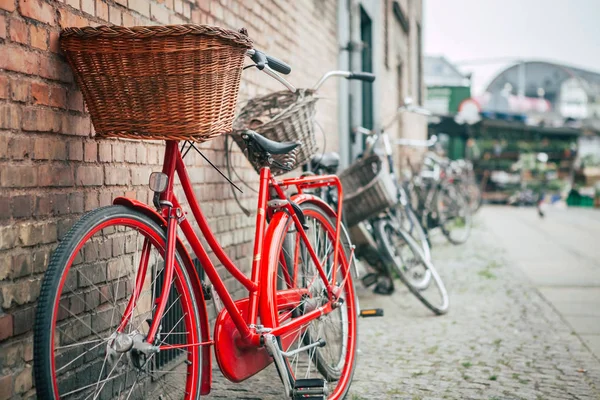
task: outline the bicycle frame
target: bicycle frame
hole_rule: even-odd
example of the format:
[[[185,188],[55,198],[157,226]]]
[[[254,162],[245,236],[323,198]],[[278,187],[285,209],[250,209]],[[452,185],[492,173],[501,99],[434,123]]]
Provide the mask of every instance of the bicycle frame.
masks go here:
[[[177,142],[167,141],[163,167],[163,172],[168,178],[167,188],[161,195],[162,215],[167,221],[167,243],[165,251],[165,281],[169,283],[173,274],[178,225],[201,263],[207,276],[240,334],[240,347],[261,347],[261,329],[256,326],[260,302],[274,300],[261,298],[258,282],[264,271],[266,264],[261,263],[261,257],[266,236],[267,219],[271,211],[266,203],[274,194],[280,199],[288,199],[283,190],[290,186],[295,186],[301,194],[303,189],[328,186],[336,186],[341,200],[343,194],[341,184],[336,175],[312,176],[275,180],[269,168],[261,168],[255,239],[250,279],[238,269],[219,244],[199,206]],[[231,296],[190,223],[183,213],[173,190],[175,174],[179,177],[186,199],[206,241],[226,270],[248,290],[248,312],[243,313]],[[332,311],[332,302],[336,300],[337,293],[334,273],[329,281],[293,207],[288,200],[285,207],[305,244],[329,295],[330,302],[295,319],[289,324],[274,328],[269,332],[275,336],[283,335],[316,318]],[[150,326],[146,340],[152,344],[157,334],[161,318],[166,306],[170,285],[164,285],[157,301],[156,313]],[[336,229],[334,246],[333,269],[337,268],[340,245],[340,234],[342,202],[340,201],[337,208]],[[162,351],[178,347],[201,346],[213,345],[212,341],[177,346],[169,345],[158,346]],[[132,308],[137,300],[135,295],[141,291],[136,289],[127,307]],[[122,326],[127,325],[124,320]]]

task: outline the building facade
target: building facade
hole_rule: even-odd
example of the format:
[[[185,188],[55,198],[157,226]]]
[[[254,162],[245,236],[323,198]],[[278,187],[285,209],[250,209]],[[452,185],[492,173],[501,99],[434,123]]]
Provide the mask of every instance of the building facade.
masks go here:
[[[126,195],[151,204],[148,174],[160,169],[164,149],[162,144],[110,139],[95,140],[93,127],[79,91],[59,46],[59,32],[64,27],[112,24],[124,26],[191,23],[218,25],[233,29],[246,27],[256,47],[289,63],[294,68],[289,80],[298,87],[311,87],[324,72],[337,69],[371,70],[379,76],[369,95],[365,93],[365,85],[357,81],[329,81],[320,92],[317,119],[324,132],[327,149],[340,151],[347,165],[360,149],[352,146],[351,128],[359,124],[377,128],[392,115],[404,96],[422,99],[421,57],[421,1],[304,0],[291,2],[274,0],[0,0],[0,400],[15,398],[35,398],[32,371],[33,350],[32,335],[35,307],[43,275],[53,250],[72,224],[85,212],[111,203],[115,197]],[[189,155],[186,159],[195,189],[205,213],[227,253],[244,271],[250,268],[255,221],[241,212],[233,197],[229,184],[197,155]],[[252,97],[283,89],[277,82],[253,68],[243,73],[240,94],[240,104]],[[205,155],[221,168],[225,168],[224,137],[201,145]],[[394,133],[425,137],[424,119],[407,115]],[[234,145],[233,165],[250,186],[257,184],[257,175]],[[240,200],[248,209],[255,206],[255,195],[247,189]],[[226,279],[229,288],[241,297],[242,290],[233,279]],[[369,47],[358,49],[364,41],[369,41]]]

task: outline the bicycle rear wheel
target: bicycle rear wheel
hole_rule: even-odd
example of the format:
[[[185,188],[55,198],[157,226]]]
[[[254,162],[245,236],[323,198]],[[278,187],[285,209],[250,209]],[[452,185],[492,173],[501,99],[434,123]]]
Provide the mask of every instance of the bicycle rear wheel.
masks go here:
[[[451,243],[456,244],[464,244],[470,235],[472,224],[472,213],[466,196],[460,191],[458,186],[453,184],[443,184],[440,188],[436,195],[437,216],[442,232]]]
[[[420,246],[410,234],[387,219],[382,219],[376,224],[376,228],[384,255],[394,268],[400,278],[414,295],[426,306],[436,314],[439,315],[447,313],[449,306],[449,300],[445,286],[430,260],[426,259]],[[426,288],[418,284],[423,282],[425,276],[430,276],[430,281]]]
[[[279,337],[280,343],[284,351],[290,352],[321,340],[325,341],[324,347],[313,347],[287,358],[288,371],[294,380],[315,378],[325,380],[329,387],[329,399],[343,399],[349,388],[354,371],[357,334],[357,300],[355,296],[351,266],[348,262],[350,241],[343,231],[340,236],[341,246],[338,258],[338,267],[334,270],[333,261],[335,229],[333,220],[322,208],[314,204],[305,203],[300,206],[306,218],[308,239],[329,279],[335,275],[343,302],[330,313],[310,321]],[[300,237],[291,218],[286,216],[281,221],[283,234],[273,240],[272,246],[276,246],[279,257],[270,264],[270,276],[275,304],[274,320],[269,322],[276,326],[284,326],[291,323],[296,319],[328,302],[326,287],[319,275],[306,245]],[[294,296],[282,296],[286,293],[296,294],[295,300],[290,301]]]
[[[164,252],[166,239],[164,230],[147,216],[122,206],[109,206],[86,214],[71,228],[54,253],[43,280],[34,329],[34,368],[38,397],[46,399],[160,399],[165,398],[198,399],[201,364],[201,348],[194,344],[200,342],[199,315],[191,284],[181,259],[177,254],[172,281],[164,282]],[[157,297],[164,285],[170,285],[169,301],[161,320],[161,328],[154,344],[144,341],[153,318]],[[156,346],[181,345],[184,347],[156,352]]]

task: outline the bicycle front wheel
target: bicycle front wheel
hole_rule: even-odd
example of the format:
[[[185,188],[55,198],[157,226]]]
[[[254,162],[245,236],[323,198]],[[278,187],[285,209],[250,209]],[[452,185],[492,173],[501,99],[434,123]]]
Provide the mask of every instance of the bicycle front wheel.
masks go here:
[[[325,344],[321,347],[317,346],[295,353],[287,359],[288,371],[294,380],[316,378],[327,382],[329,399],[343,399],[349,388],[354,371],[357,334],[357,300],[354,293],[352,267],[348,261],[350,254],[350,242],[344,231],[340,235],[340,246],[337,268],[333,267],[335,232],[334,221],[322,208],[315,204],[304,203],[300,206],[306,218],[308,240],[329,280],[335,276],[334,282],[339,289],[340,304],[331,312],[309,321],[279,337],[280,344],[284,351],[292,352],[322,340]],[[282,234],[273,240],[272,246],[276,246],[279,256],[270,266],[270,276],[275,310],[270,314],[274,316],[273,326],[283,327],[328,302],[326,286],[320,276],[309,252],[309,247],[301,238],[291,218],[286,216],[282,222]]]
[[[177,254],[172,280],[166,283],[164,276],[165,231],[147,216],[122,206],[110,206],[88,213],[71,228],[54,253],[43,280],[34,329],[34,364],[37,394],[43,399],[161,399],[167,397],[190,400],[198,399],[201,364],[200,333],[197,304],[192,287],[181,258]],[[166,308],[160,322],[160,328],[154,343],[146,343],[145,338],[153,320],[157,297],[165,284],[171,287]],[[165,349],[167,345],[180,345],[174,349]]]
[[[445,286],[430,260],[426,259],[420,246],[410,234],[387,219],[381,219],[376,225],[376,230],[382,245],[381,247],[384,255],[394,268],[400,278],[414,295],[426,306],[436,314],[439,315],[447,313],[449,306],[449,300]],[[422,284],[428,278],[427,286]]]

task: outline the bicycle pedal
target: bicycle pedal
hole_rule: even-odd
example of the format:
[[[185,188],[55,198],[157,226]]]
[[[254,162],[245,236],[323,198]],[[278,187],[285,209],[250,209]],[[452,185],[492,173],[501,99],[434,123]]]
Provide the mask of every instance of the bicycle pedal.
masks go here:
[[[366,275],[361,279],[364,286],[367,287],[368,287],[376,283],[378,279],[378,274],[374,273],[369,273]]]
[[[313,379],[299,379],[295,380],[294,384],[294,388],[292,392],[292,400],[321,399],[325,399],[328,393],[326,381],[322,379],[311,378]]]
[[[369,309],[361,310],[360,315],[360,317],[366,318],[369,317],[380,317],[384,316],[384,310],[380,308],[376,308],[374,309]]]

